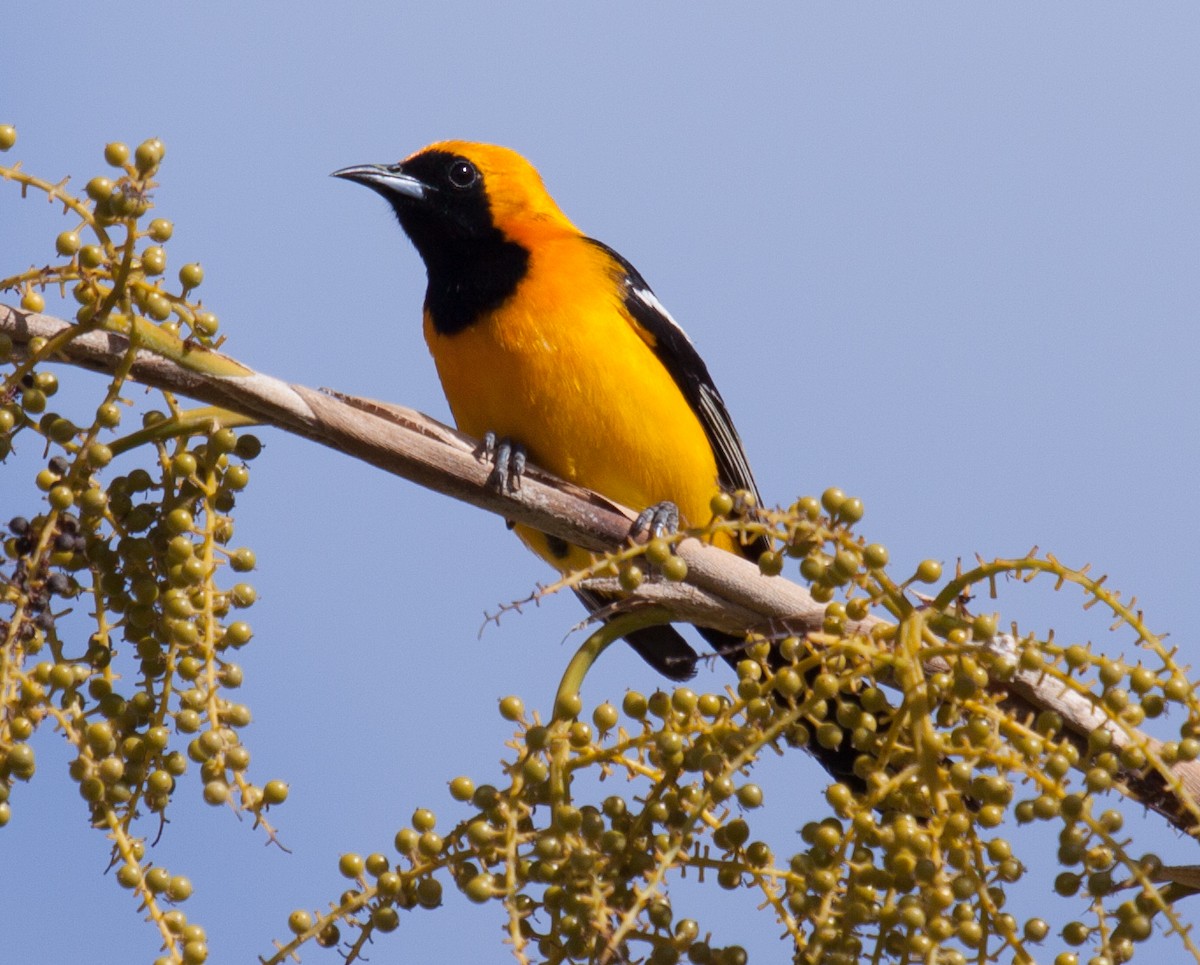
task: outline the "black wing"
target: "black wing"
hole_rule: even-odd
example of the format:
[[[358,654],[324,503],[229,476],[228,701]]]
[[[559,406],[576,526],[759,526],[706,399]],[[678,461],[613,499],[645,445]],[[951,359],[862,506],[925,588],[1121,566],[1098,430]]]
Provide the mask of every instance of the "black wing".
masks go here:
[[[721,486],[729,491],[742,490],[753,494],[758,505],[761,499],[742,443],[722,398],[703,360],[688,337],[663,306],[638,271],[616,251],[593,239],[587,239],[611,258],[624,292],[624,306],[636,324],[645,331],[651,349],[678,386],[700,421],[714,453]],[[681,638],[671,640],[651,639],[648,634],[644,642],[627,638],[644,658],[663,671],[660,662],[671,668],[684,665],[687,657],[679,647],[687,645]],[[718,654],[735,666],[744,653],[745,637],[731,635],[709,628],[696,628]],[[766,540],[758,537],[742,550],[752,559],[768,548]]]
[[[637,270],[616,251],[593,239],[587,239],[610,257],[621,275],[625,307],[633,318],[652,338],[651,348],[672,377],[699,418],[711,445],[717,462],[720,485],[729,490],[744,490],[754,494],[757,502],[761,501],[743,446],[722,398],[713,381],[704,362],[688,337],[662,305]]]
[[[743,490],[753,493],[759,505],[761,501],[742,444],[723,401],[703,361],[686,335],[661,304],[636,269],[611,248],[593,240],[595,244],[609,255],[622,275],[626,307],[637,324],[643,327],[652,339],[652,349],[673,378],[700,419],[715,454],[721,485],[731,490]],[[858,790],[866,786],[853,767],[858,753],[846,738],[834,749],[810,742],[809,749],[830,775]],[[687,658],[677,647],[687,642],[648,638],[640,642],[627,638],[644,658],[670,676],[669,670],[683,665]],[[744,656],[746,637],[698,626],[697,630],[721,657],[734,668]],[[759,537],[743,550],[752,559],[768,548],[767,540]],[[810,678],[818,672],[815,667],[809,674]]]

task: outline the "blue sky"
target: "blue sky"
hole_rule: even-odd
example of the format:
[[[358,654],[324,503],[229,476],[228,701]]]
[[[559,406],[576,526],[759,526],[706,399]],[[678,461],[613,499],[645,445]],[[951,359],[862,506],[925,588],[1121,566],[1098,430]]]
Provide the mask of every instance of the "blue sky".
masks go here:
[[[228,351],[267,373],[448,414],[419,331],[424,270],[379,198],[326,175],[347,164],[394,160],[437,138],[503,142],[529,156],[570,218],[635,263],[703,353],[739,427],[766,499],[780,503],[838,484],[867,503],[863,532],[888,545],[896,562],[1017,555],[1035,544],[1072,564],[1091,563],[1144,606],[1150,623],[1189,653],[1197,640],[1200,396],[1195,375],[1200,294],[1200,10],[1190,4],[660,4],[213,4],[149,8],[117,0],[99,13],[57,0],[7,10],[0,74],[0,123],[15,123],[26,168],[81,185],[103,170],[103,143],[160,136],[168,147],[158,205],[177,225],[169,263],[203,262],[205,303],[222,316]],[[291,855],[263,846],[260,835],[184,791],[157,853],[197,886],[186,911],[209,928],[213,962],[250,961],[284,933],[288,911],[337,896],[339,853],[383,849],[418,805],[456,819],[444,784],[459,773],[493,779],[506,733],[494,701],[508,692],[547,707],[581,616],[572,599],[554,600],[479,632],[485,614],[549,576],[492,517],[299,440],[264,431],[267,447],[239,504],[238,539],[258,552],[256,642],[243,652],[254,773],[289,780],[293,796],[276,814]],[[150,961],[156,952],[127,895],[101,876],[108,851],[61,772],[65,756],[49,731],[40,738],[38,779],[14,793],[14,820],[0,835],[0,899],[13,961]],[[372,953],[372,961],[505,961],[498,914],[451,895],[442,911],[413,914]],[[1117,650],[1125,641],[1067,594],[1002,587],[1002,619]],[[52,257],[59,212],[0,183],[0,275]],[[821,772],[807,760],[771,765],[764,825],[782,850],[799,824],[820,812]],[[773,925],[720,897],[702,923],[766,961],[781,960]],[[657,683],[633,655],[610,651],[584,693],[589,704]],[[1180,838],[1148,837],[1179,863],[1198,859]],[[0,509],[27,498],[0,479]],[[701,685],[720,690],[729,678],[718,668]],[[1132,811],[1135,833],[1157,827]]]

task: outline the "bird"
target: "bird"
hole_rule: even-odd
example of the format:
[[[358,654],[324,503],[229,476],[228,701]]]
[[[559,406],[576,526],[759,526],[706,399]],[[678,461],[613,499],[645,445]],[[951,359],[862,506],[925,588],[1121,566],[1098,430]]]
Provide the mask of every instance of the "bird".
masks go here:
[[[364,164],[339,169],[333,176],[364,185],[384,197],[424,263],[427,275],[422,328],[454,420],[462,432],[492,442],[500,479],[525,457],[553,474],[637,510],[648,509],[654,525],[675,523],[675,514],[694,526],[709,520],[713,495],[736,492],[757,506],[762,501],[744,448],[726,405],[697,349],[637,270],[615,250],[583,233],[559,208],[531,162],[507,147],[448,139],[430,145],[394,164]],[[635,630],[624,638],[644,660],[670,680],[691,678],[700,655],[675,628],[665,625]],[[562,573],[586,566],[592,556],[558,538],[518,524],[514,529],[523,542]],[[731,666],[744,658],[746,639],[708,628],[695,628]],[[726,533],[715,533],[712,543],[754,560],[768,547],[764,538],[740,541]],[[850,773],[854,752],[848,747],[833,750],[813,748],[830,773]],[[580,599],[594,612],[612,601],[585,590]]]
[[[545,470],[637,510],[664,508],[657,518],[671,520],[673,508],[692,525],[708,521],[712,496],[722,491],[759,494],[745,451],[725,404],[694,345],[634,267],[614,250],[582,233],[562,212],[531,163],[510,148],[464,141],[440,141],[395,164],[348,166],[333,175],[368,186],[385,198],[427,267],[428,284],[423,312],[424,334],[457,427],[474,437],[497,440],[502,460],[516,447]],[[670,679],[685,679],[693,673],[698,655],[677,631],[666,625],[632,632],[626,639],[645,660]],[[520,539],[562,573],[587,566],[591,555],[557,538],[517,525]],[[718,650],[733,651],[745,641],[701,628]],[[713,541],[727,549],[749,552],[730,537],[720,534]],[[593,610],[609,602],[585,593],[585,603]]]

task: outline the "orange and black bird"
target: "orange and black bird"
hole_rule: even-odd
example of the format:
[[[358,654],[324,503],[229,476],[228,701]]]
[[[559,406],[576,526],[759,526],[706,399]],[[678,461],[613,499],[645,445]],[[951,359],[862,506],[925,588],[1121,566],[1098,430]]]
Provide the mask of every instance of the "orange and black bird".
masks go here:
[[[649,507],[656,523],[672,524],[675,511],[693,525],[709,519],[711,498],[720,491],[758,493],[742,443],[702,357],[635,268],[612,249],[582,233],[557,206],[532,164],[509,148],[462,141],[444,141],[430,145],[396,164],[352,166],[334,175],[366,185],[386,199],[426,265],[428,282],[424,305],[424,333],[456,423],[467,434],[493,442],[500,483],[527,457],[546,470],[639,511]],[[648,663],[672,680],[693,675],[698,655],[674,628],[662,625],[632,632],[625,638]],[[591,556],[557,538],[518,525],[519,538],[561,572],[585,566]],[[741,656],[745,641],[704,627],[697,630],[734,665]],[[719,534],[714,543],[755,559],[766,545],[743,545]],[[584,592],[582,600],[592,611],[609,602]],[[851,761],[824,762],[843,772]]]
[[[545,470],[635,509],[661,509],[656,521],[670,521],[672,507],[692,524],[709,519],[711,498],[720,490],[758,493],[741,441],[703,360],[635,268],[612,249],[582,233],[560,210],[532,165],[511,149],[477,143],[447,141],[434,144],[393,165],[363,165],[338,170],[334,175],[368,185],[387,200],[426,265],[428,280],[424,309],[424,333],[458,428],[478,438],[495,440],[501,476],[525,455]],[[674,680],[691,676],[698,656],[675,629],[665,626],[635,631],[626,639],[651,665]],[[562,572],[584,566],[591,556],[561,540],[518,525],[520,539]],[[701,630],[720,651],[744,645],[727,635]],[[593,610],[606,601],[584,597]],[[737,549],[733,540],[722,540],[724,548]]]

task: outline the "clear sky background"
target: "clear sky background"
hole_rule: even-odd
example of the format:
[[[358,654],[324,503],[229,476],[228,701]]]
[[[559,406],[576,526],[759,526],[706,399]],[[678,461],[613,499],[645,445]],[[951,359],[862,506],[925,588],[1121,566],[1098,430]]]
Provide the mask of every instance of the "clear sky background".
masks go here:
[[[93,5],[44,0],[4,11],[0,122],[18,126],[20,143],[4,160],[80,186],[104,170],[103,143],[160,136],[168,148],[158,209],[177,224],[169,265],[202,262],[204,302],[221,316],[229,353],[268,373],[449,415],[419,331],[424,271],[381,200],[327,174],[351,163],[393,161],[438,138],[503,142],[529,156],[570,218],[634,262],[700,348],[737,422],[766,499],[780,504],[836,484],[866,501],[862,532],[887,545],[898,565],[1020,554],[1036,544],[1071,564],[1091,563],[1144,606],[1150,623],[1190,655],[1197,647],[1200,397],[1196,379],[1200,298],[1200,8],[1186,3],[828,4],[440,3]],[[575,638],[563,639],[581,615],[572,599],[555,600],[479,632],[485,614],[549,576],[495,518],[300,440],[264,431],[266,447],[238,504],[238,540],[258,552],[255,642],[242,651],[253,775],[290,781],[291,800],[273,813],[291,854],[270,847],[244,822],[201,803],[198,782],[178,794],[155,858],[196,885],[185,911],[209,929],[212,962],[251,962],[285,932],[290,909],[323,905],[344,887],[335,865],[340,852],[384,850],[417,805],[435,808],[447,828],[463,813],[445,791],[454,775],[494,781],[508,728],[495,713],[496,698],[512,692],[546,708]],[[0,834],[0,962],[151,961],[156,939],[105,870],[107,848],[66,779],[60,738],[38,736],[39,774],[13,794],[13,821]],[[413,913],[369,954],[373,962],[505,962],[499,907],[476,908],[449,889],[443,910]],[[763,772],[768,801],[757,829],[786,854],[801,823],[822,814],[823,772],[794,755]],[[1115,649],[1125,643],[1072,596],[1033,588],[1003,589],[1002,620]],[[60,211],[0,183],[0,276],[52,257]],[[776,926],[746,899],[687,895],[675,907],[766,963],[786,960]],[[640,660],[612,650],[584,690],[588,705],[658,683]],[[1194,846],[1133,809],[1129,827],[1176,863],[1200,861]],[[28,493],[0,474],[0,516],[30,509]],[[719,691],[731,678],[716,667],[697,686]],[[1023,918],[1047,903],[1039,893],[1013,907]],[[1200,922],[1200,898],[1181,909]],[[335,961],[314,947],[304,961]]]

